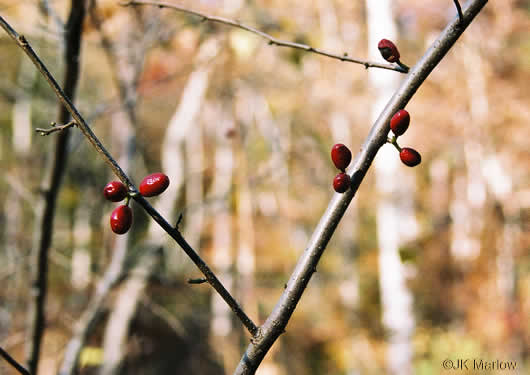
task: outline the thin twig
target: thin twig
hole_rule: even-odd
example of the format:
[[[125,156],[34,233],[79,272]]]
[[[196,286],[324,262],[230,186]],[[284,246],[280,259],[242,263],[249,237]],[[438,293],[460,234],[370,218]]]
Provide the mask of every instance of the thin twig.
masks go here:
[[[188,243],[180,233],[162,217],[138,191],[133,183],[95,135],[90,127],[57,83],[42,61],[34,51],[24,36],[19,34],[0,15],[0,25],[29,57],[52,88],[58,98],[72,116],[76,122],[78,127],[94,148],[111,168],[116,176],[127,186],[133,198],[178,244],[204,275],[210,284],[226,302],[250,333],[254,337],[258,332],[258,328],[242,309],[238,303],[226,289],[207,264]]]
[[[37,128],[34,130],[42,136],[46,136],[52,133],[64,130],[76,125],[76,122],[73,120],[63,125],[58,125],[54,122],[51,123],[51,127],[47,129],[41,128]]]
[[[464,23],[457,20],[450,23],[443,31],[414,67],[387,104],[372,127],[358,155],[348,171],[352,178],[351,188],[343,194],[335,194],[319,222],[305,250],[299,260],[289,280],[285,289],[275,307],[265,322],[260,328],[260,335],[252,339],[235,370],[234,375],[247,375],[254,374],[265,356],[274,343],[283,332],[313,274],[326,247],[337,226],[358,189],[378,151],[387,141],[390,119],[397,110],[404,108],[427,77],[443,58],[466,28],[485,5],[488,0],[470,0],[464,15]]]
[[[459,19],[459,23],[462,24],[464,20],[462,10],[458,0],[453,0],[456,7]]]
[[[21,374],[24,375],[31,375],[29,371],[25,368],[12,357],[1,347],[0,348],[0,355],[13,367]]]
[[[190,284],[199,284],[206,283],[207,281],[207,280],[203,278],[193,279],[191,279],[191,278],[186,281]]]
[[[199,17],[204,21],[208,21],[222,24],[238,28],[249,32],[259,36],[267,40],[269,45],[292,48],[310,52],[338,60],[363,65],[366,69],[371,68],[378,68],[396,71],[402,73],[406,73],[409,71],[398,65],[383,64],[365,61],[349,57],[346,52],[340,55],[322,50],[305,44],[286,41],[278,39],[264,32],[237,21],[221,17],[213,16],[208,15],[173,4],[159,1],[143,0],[130,0],[119,4],[123,6],[132,6],[149,5],[156,6],[160,8],[167,8]]]

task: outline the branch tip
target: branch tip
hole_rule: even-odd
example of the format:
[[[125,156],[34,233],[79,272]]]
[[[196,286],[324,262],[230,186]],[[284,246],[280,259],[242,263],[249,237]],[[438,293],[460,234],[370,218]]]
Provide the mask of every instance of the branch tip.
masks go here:
[[[197,11],[185,8],[172,3],[155,0],[131,0],[122,5],[132,5],[137,6],[144,5],[148,5],[172,9],[176,11],[200,17],[202,22],[208,21],[225,25],[241,29],[254,34],[268,41],[268,45],[297,49],[334,59],[362,65],[366,68],[377,68],[391,70],[401,73],[406,73],[403,69],[392,64],[382,64],[374,62],[368,62],[348,57],[346,53],[342,55],[329,52],[304,44],[280,40],[262,31],[242,23],[236,20],[220,17],[208,15]]]
[[[73,126],[77,126],[77,122],[73,120],[63,125],[57,125],[57,123],[53,121],[50,124],[51,127],[47,129],[41,128],[37,128],[34,130],[42,136],[46,136],[52,133],[62,131],[67,129]]]

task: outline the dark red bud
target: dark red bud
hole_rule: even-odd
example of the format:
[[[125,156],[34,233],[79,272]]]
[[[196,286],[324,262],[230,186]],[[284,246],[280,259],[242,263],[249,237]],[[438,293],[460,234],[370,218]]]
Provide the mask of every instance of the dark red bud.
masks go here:
[[[414,149],[405,147],[400,152],[400,158],[402,162],[406,165],[410,167],[413,167],[421,163],[421,155],[415,150]]]
[[[386,39],[381,39],[378,44],[378,48],[383,58],[387,61],[393,63],[399,61],[400,55],[400,54],[395,44],[391,41]]]
[[[120,205],[112,211],[110,218],[110,225],[113,232],[117,234],[125,234],[130,228],[132,224],[132,212],[131,208],[125,205]]]
[[[127,195],[127,190],[123,183],[119,181],[112,181],[107,184],[104,188],[103,192],[106,199],[113,202],[118,202],[124,199]]]
[[[352,157],[351,152],[348,147],[343,144],[338,143],[333,146],[331,152],[331,157],[333,162],[337,169],[343,171],[347,168],[351,161]]]
[[[333,186],[335,191],[339,193],[343,193],[347,191],[351,184],[351,180],[349,175],[345,173],[340,173],[335,176],[335,177],[333,181]]]
[[[150,197],[158,195],[165,191],[169,185],[170,182],[168,176],[162,173],[153,173],[153,174],[146,176],[142,181],[139,186],[139,190],[142,196],[146,197]]]
[[[390,125],[391,129],[396,136],[399,136],[405,133],[409,126],[410,120],[410,116],[408,112],[406,110],[402,109],[403,110],[400,110],[394,114],[390,121]]]

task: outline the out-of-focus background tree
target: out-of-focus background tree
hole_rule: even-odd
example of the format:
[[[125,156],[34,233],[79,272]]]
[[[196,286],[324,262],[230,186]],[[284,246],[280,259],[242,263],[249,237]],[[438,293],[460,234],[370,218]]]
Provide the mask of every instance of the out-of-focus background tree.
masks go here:
[[[390,144],[383,148],[338,229],[286,330],[260,367],[259,374],[434,374],[443,372],[444,358],[515,361],[520,375],[530,369],[530,156],[528,144],[530,137],[530,1],[523,0],[491,1],[407,106],[413,121],[400,143],[420,150],[423,164],[413,169],[402,166]],[[381,100],[405,76],[396,72],[371,69],[291,49],[274,47],[250,33],[157,7],[123,8],[115,0],[99,0],[85,22],[81,58],[81,79],[75,103],[112,154],[120,158],[137,184],[147,173],[162,171],[171,177],[171,189],[152,202],[172,223],[183,213],[182,232],[258,324],[271,312],[296,261],[333,193],[331,182],[336,172],[328,155],[335,142],[347,143],[355,154],[367,134]],[[186,280],[201,276],[191,261],[137,209],[131,234],[119,244],[107,222],[114,205],[104,200],[100,190],[112,177],[108,168],[75,129],[68,155],[68,168],[59,197],[50,256],[49,293],[46,306],[47,322],[38,375],[56,374],[64,359],[66,349],[112,260],[120,269],[119,280],[108,291],[79,356],[79,374],[231,374],[249,339],[243,327],[207,285],[189,285]],[[5,34],[0,34],[0,206],[0,282],[0,345],[23,363],[30,289],[28,276],[36,207],[42,198],[39,189],[55,136],[39,137],[33,130],[56,120],[57,99],[25,55]],[[371,35],[380,28],[370,12],[373,1],[207,0],[172,2],[208,14],[235,19],[278,37],[367,60],[379,60]],[[64,69],[62,25],[69,11],[69,1],[1,1],[0,13],[27,38],[59,81]],[[451,0],[397,0],[389,2],[393,27],[380,23],[398,44],[403,61],[412,66],[456,11]],[[398,353],[409,353],[405,364],[391,359]],[[13,371],[1,362],[0,373]]]

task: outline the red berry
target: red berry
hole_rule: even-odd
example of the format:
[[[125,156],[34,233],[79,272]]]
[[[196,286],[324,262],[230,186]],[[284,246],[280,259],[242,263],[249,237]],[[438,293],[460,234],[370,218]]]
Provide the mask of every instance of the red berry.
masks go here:
[[[392,41],[385,39],[381,39],[378,44],[378,48],[383,58],[387,61],[393,63],[399,61],[400,55],[399,51],[395,45]]]
[[[410,121],[410,116],[409,114],[406,110],[402,109],[400,110],[394,114],[390,121],[390,125],[391,129],[396,136],[399,136],[405,133],[405,132],[408,128]]]
[[[333,181],[333,186],[335,191],[339,193],[343,193],[347,191],[350,186],[351,182],[350,177],[348,174],[344,173],[340,173],[335,176],[335,177]]]
[[[127,190],[123,183],[119,181],[112,181],[107,184],[104,188],[103,192],[106,199],[113,202],[118,202],[124,199],[127,195]]]
[[[146,197],[150,197],[158,195],[165,191],[169,185],[170,182],[168,176],[162,173],[153,173],[153,174],[146,176],[142,181],[139,186],[139,190],[142,196]]]
[[[421,163],[421,155],[415,150],[414,149],[405,147],[400,152],[400,158],[402,162],[406,165],[410,167],[413,167]]]
[[[121,205],[116,208],[112,211],[110,218],[110,225],[113,232],[117,234],[125,234],[130,228],[132,224],[132,212],[131,208],[125,205]]]
[[[351,161],[352,157],[351,152],[348,147],[343,144],[338,143],[333,146],[331,152],[331,156],[332,160],[335,165],[339,170],[343,171],[347,168]]]

